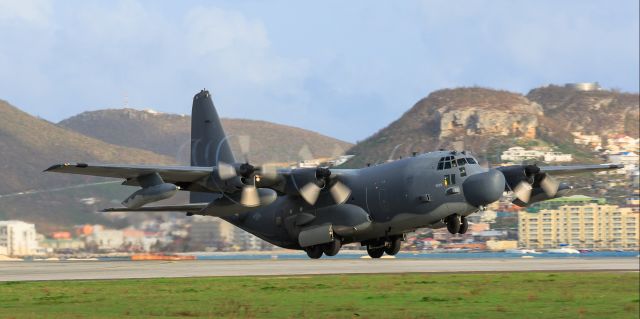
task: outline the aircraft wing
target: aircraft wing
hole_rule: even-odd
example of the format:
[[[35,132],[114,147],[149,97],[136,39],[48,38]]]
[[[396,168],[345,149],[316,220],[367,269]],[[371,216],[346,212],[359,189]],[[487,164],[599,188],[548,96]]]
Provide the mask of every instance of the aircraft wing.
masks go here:
[[[132,208],[132,209],[124,207],[116,208],[108,208],[101,211],[105,212],[122,212],[120,211],[129,212],[164,212],[173,211],[178,212],[197,213],[201,211],[207,207],[211,203],[193,203],[189,204],[178,205],[156,206],[149,206],[137,208]]]
[[[557,166],[540,166],[540,172],[549,173],[555,176],[558,175],[567,175],[580,173],[601,171],[617,169],[624,168],[624,164],[595,164],[591,165],[579,165]]]
[[[94,164],[78,163],[74,164],[66,163],[64,164],[57,164],[52,166],[45,170],[45,172],[52,172],[74,174],[94,176],[126,179],[125,185],[138,186],[137,177],[154,173],[158,173],[165,182],[174,184],[191,183],[196,181],[209,175],[214,171],[214,167],[175,166],[134,165],[110,164]]]

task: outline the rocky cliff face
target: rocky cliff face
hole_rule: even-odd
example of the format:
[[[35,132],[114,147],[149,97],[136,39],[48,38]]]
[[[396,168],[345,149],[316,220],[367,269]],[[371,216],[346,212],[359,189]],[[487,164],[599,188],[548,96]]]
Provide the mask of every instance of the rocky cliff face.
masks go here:
[[[546,116],[552,120],[562,124],[563,128],[568,131],[579,131],[604,136],[612,134],[624,134],[637,138],[639,134],[639,94],[624,93],[608,90],[580,91],[565,87],[551,85],[531,90],[527,95],[528,99],[540,104],[543,108]]]
[[[479,153],[486,153],[487,145],[495,139],[510,139],[519,137],[531,139],[536,137],[539,120],[544,114],[541,106],[516,93],[480,88],[461,88],[436,91],[417,103],[399,119],[350,150],[354,154],[359,154],[352,165],[361,165],[368,162],[373,163],[388,159],[393,149],[397,149],[394,157],[405,156],[413,151],[424,152],[440,148],[470,150]]]
[[[551,146],[573,154],[585,161],[594,160],[589,151],[573,144],[572,130],[604,136],[611,134],[623,134],[638,138],[639,107],[639,95],[606,90],[580,91],[570,88],[551,85],[530,91],[526,96],[511,92],[480,88],[469,88],[447,89],[434,92],[417,103],[399,119],[354,147],[349,152],[358,156],[350,163],[353,167],[384,161],[391,157],[407,156],[414,151],[425,152],[441,148],[472,151],[481,157],[495,158],[497,153],[509,146],[521,144],[522,146],[537,145]]]
[[[522,96],[513,93],[477,88],[470,89],[446,90],[436,92],[423,101],[424,105],[416,105],[416,107],[436,108],[435,116],[439,117],[440,138],[456,137],[462,134],[470,136],[491,134],[501,136],[520,136],[530,138],[535,138],[538,124],[538,116],[543,116],[543,109],[536,103],[532,103]]]

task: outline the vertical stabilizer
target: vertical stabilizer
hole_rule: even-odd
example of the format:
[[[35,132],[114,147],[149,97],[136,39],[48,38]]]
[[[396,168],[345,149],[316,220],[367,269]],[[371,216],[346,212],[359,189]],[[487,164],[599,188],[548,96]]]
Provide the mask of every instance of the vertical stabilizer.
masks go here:
[[[211,98],[211,94],[207,90],[203,90],[194,96],[192,109],[191,136],[191,166],[217,166],[218,162],[234,163],[235,159],[231,150],[217,113]],[[190,200],[192,203],[201,202],[209,202],[216,198],[215,194],[191,192]]]

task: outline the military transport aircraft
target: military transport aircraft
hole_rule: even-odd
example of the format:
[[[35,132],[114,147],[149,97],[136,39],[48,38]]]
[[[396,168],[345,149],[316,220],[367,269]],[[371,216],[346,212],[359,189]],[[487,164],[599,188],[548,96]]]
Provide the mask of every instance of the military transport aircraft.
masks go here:
[[[565,195],[571,187],[552,178],[550,174],[559,175],[622,168],[616,164],[541,167],[534,165],[516,165],[484,169],[472,155],[464,151],[437,151],[359,169],[339,169],[324,167],[288,169],[276,169],[267,165],[255,166],[246,162],[237,162],[231,150],[209,92],[203,89],[193,98],[191,138],[191,166],[118,165],[77,163],[53,165],[45,171],[125,179],[122,184],[141,187],[123,202],[124,208],[109,208],[104,211],[131,211],[140,212],[181,211],[190,216],[195,214],[217,216],[277,246],[292,249],[303,249],[311,259],[336,255],[344,244],[358,242],[365,246],[369,255],[374,258],[398,253],[404,234],[425,227],[436,228],[445,227],[453,234],[466,232],[468,227],[466,216],[484,209],[489,204],[498,200],[506,192],[512,192],[516,203],[521,206]],[[178,191],[190,191],[190,203],[182,205],[148,206],[143,205],[173,196]]]

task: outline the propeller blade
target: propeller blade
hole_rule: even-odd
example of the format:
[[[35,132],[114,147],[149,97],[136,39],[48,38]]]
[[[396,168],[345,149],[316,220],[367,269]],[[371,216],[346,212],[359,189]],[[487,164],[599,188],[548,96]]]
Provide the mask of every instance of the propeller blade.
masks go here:
[[[307,203],[311,205],[314,205],[318,198],[320,193],[321,189],[319,186],[312,182],[310,182],[301,188],[299,192],[300,194]]]
[[[546,176],[540,181],[540,185],[548,197],[553,198],[557,194],[559,187],[559,182],[557,181],[548,174],[546,174]]]
[[[250,149],[250,136],[248,135],[240,135],[239,137],[238,135],[238,140],[241,152],[243,155],[247,155],[249,153]]]
[[[342,204],[347,201],[347,200],[351,194],[351,189],[339,181],[338,181],[330,188],[330,192],[334,200],[337,204]]]
[[[298,154],[302,160],[303,161],[310,161],[314,159],[314,157],[308,145],[306,144],[304,144],[300,151],[299,150]]]
[[[218,174],[221,180],[227,180],[237,176],[237,173],[235,167],[229,164],[223,162],[219,162],[217,167],[218,169]]]
[[[238,136],[238,141],[240,148],[242,158],[245,163],[249,163],[249,161],[250,143],[251,139],[249,135],[242,135]]]
[[[528,183],[526,181],[522,181],[514,188],[513,192],[516,197],[520,200],[525,203],[528,203],[530,199],[532,190],[532,186]]]
[[[277,176],[277,168],[275,165],[271,164],[265,164],[260,167],[260,175],[265,178],[268,179],[275,179]]]
[[[260,201],[258,192],[256,187],[251,185],[246,185],[242,190],[240,203],[244,206],[249,207],[255,207],[260,205]]]

